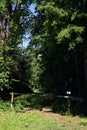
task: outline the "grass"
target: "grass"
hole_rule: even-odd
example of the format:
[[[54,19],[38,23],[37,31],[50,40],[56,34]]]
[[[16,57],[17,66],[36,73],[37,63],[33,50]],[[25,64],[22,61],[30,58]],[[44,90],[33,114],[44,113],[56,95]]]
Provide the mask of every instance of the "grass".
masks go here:
[[[53,120],[51,120],[43,118],[42,117],[38,111],[31,111],[33,112],[25,113],[18,113],[12,112],[1,114],[0,119],[0,130],[13,130],[11,129],[16,130],[53,130],[53,129],[57,130],[57,126],[56,128],[57,125],[55,121]]]
[[[62,116],[58,114],[48,113],[43,112],[36,110],[29,111],[23,112],[17,112],[13,110],[11,111],[0,112],[0,130],[87,130],[87,118],[74,117],[70,116]]]
[[[14,105],[13,109],[10,109],[10,101],[3,102],[5,101],[0,100],[0,130],[87,130],[87,117],[80,117],[80,115],[77,115],[73,116],[73,114],[69,113],[67,115],[67,101],[62,99],[61,100],[56,98],[55,96],[48,94],[41,94],[35,93],[37,94],[31,94],[23,95],[15,97],[14,101]]]

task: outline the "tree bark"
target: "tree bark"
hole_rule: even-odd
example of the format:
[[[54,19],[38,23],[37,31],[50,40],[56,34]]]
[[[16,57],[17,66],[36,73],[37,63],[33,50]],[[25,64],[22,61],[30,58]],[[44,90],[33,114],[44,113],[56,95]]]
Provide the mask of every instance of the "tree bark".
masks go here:
[[[84,50],[84,66],[85,70],[84,68],[85,72],[85,83],[87,87],[87,45],[85,45]]]
[[[78,61],[78,52],[77,51],[79,50],[75,49],[73,52],[73,64],[74,74],[74,78],[73,76],[75,83],[75,89],[76,93],[80,94],[80,79],[79,75],[80,75]]]
[[[0,57],[3,56],[3,45],[5,44],[6,34],[6,20],[4,15],[0,14],[1,15],[0,18],[1,18],[0,21],[1,25],[0,26]]]

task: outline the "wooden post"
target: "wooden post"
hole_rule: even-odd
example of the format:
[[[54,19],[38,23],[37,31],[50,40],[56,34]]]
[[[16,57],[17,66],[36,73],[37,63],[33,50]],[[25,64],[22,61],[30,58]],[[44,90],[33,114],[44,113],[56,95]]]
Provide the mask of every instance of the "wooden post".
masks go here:
[[[14,98],[14,92],[10,93],[11,95],[11,108],[13,108]]]
[[[71,101],[70,99],[71,91],[67,91],[66,93],[68,96],[67,100],[68,102],[68,114],[70,114]]]
[[[70,96],[68,96],[68,112],[70,115],[70,111],[71,103]]]

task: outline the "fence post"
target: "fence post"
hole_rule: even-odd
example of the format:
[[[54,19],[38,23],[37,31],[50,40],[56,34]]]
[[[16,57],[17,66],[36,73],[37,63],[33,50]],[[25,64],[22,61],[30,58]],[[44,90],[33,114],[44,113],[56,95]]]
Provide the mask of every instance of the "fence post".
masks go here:
[[[71,101],[70,97],[71,93],[72,92],[68,91],[66,93],[68,96],[67,100],[68,102],[68,113],[70,114]]]
[[[14,98],[14,92],[10,93],[11,95],[11,108],[13,108]]]

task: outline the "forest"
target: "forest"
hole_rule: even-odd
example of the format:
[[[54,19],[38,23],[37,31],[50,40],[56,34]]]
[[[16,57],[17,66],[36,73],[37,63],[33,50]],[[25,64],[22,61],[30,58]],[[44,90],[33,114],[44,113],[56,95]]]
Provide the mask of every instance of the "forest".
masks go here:
[[[56,111],[60,107],[61,109],[65,108],[65,100],[67,100],[62,97],[67,95],[66,92],[70,92],[71,96],[79,99],[76,101],[72,101],[72,112],[74,108],[79,110],[80,114],[87,114],[87,0],[0,0],[0,94],[1,100],[8,101],[10,98],[10,93],[12,92],[22,94],[26,94],[24,95],[31,94],[29,95],[35,94],[35,102],[38,102],[36,94],[39,95],[39,99],[42,98],[46,98],[43,104],[48,105],[46,104],[52,105],[46,99],[50,99],[49,95],[51,95],[51,101],[53,104],[56,100],[55,107]],[[26,47],[25,44],[27,40],[28,45]],[[42,96],[43,94],[46,94],[46,97]],[[32,12],[31,6],[34,8]],[[60,94],[61,98],[57,98]],[[78,101],[82,98],[82,102]],[[59,99],[61,102],[59,103]],[[61,106],[56,105],[58,104]]]

